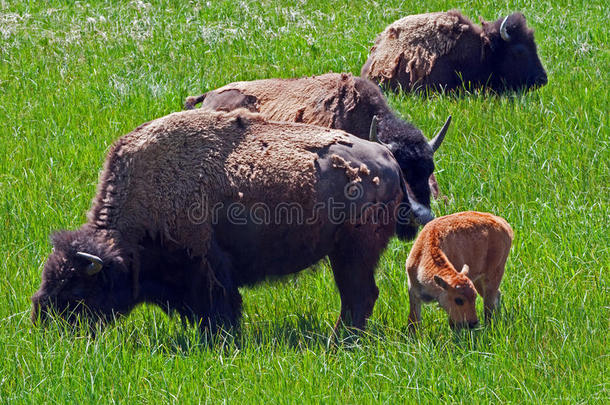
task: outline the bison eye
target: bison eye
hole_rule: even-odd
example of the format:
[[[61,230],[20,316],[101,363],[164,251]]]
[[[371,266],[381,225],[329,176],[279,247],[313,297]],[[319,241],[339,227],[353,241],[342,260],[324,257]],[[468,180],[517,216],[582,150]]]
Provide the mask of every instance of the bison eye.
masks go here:
[[[460,298],[455,298],[455,302],[458,306],[462,306],[464,303],[464,301]]]

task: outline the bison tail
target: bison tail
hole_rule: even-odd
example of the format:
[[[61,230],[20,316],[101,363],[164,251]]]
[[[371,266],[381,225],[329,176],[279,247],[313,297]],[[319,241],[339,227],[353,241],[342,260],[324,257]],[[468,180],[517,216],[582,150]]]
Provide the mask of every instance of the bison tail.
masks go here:
[[[198,96],[188,96],[185,100],[184,109],[186,110],[190,110],[194,109],[196,105],[204,101],[205,97],[206,97],[207,93],[205,93]]]

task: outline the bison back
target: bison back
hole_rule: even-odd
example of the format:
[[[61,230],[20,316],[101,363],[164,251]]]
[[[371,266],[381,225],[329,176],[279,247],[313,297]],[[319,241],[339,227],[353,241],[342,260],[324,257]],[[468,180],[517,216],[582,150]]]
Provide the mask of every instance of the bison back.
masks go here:
[[[367,60],[361,71],[362,76],[395,89],[411,90],[425,83],[428,76],[432,71],[438,59],[449,54],[462,34],[468,27],[455,12],[440,12],[407,16],[391,24],[378,36]]]

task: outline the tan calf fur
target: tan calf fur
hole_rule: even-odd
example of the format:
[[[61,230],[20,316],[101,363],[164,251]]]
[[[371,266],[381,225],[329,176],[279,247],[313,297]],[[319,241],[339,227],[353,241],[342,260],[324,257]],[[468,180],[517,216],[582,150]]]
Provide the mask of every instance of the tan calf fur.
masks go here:
[[[438,218],[430,222],[423,228],[413,246],[406,263],[406,268],[409,280],[409,293],[410,307],[409,322],[411,326],[416,326],[421,320],[421,302],[437,301],[448,314],[450,326],[458,328],[467,326],[472,328],[478,325],[475,303],[477,293],[483,297],[486,322],[498,305],[500,295],[499,288],[513,238],[513,232],[510,226],[503,218],[487,213],[468,211],[453,214]]]

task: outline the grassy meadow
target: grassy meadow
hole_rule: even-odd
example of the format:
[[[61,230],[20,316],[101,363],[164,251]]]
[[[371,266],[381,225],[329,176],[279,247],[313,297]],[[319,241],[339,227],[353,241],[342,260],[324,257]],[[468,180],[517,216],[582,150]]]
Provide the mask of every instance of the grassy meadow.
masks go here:
[[[610,125],[609,5],[603,0],[513,1],[339,1],[333,0],[267,1],[0,1],[0,316],[0,403],[198,403],[399,403],[408,402],[607,403],[610,399]],[[421,333],[415,338],[407,333],[408,291],[404,263],[411,245],[392,240],[380,262],[377,277],[380,294],[366,334],[337,346],[327,343],[341,306],[330,269],[325,261],[293,277],[243,290],[244,306],[241,334],[216,336],[213,345],[157,308],[144,305],[94,338],[69,332],[59,322],[44,330],[30,325],[30,297],[39,286],[41,269],[50,250],[49,235],[56,229],[74,229],[84,222],[107,150],[114,140],[144,122],[181,109],[184,98],[238,80],[311,75],[334,71],[359,72],[376,35],[388,24],[404,15],[457,8],[476,21],[479,15],[489,20],[520,9],[535,30],[539,52],[550,83],[539,91],[506,96],[388,95],[391,107],[431,136],[451,113],[454,124],[436,157],[438,183],[446,197],[433,204],[437,215],[472,209],[500,214],[512,224],[516,235],[503,282],[503,311],[493,325],[471,332],[453,333],[448,326],[445,313],[435,305],[424,306]]]

